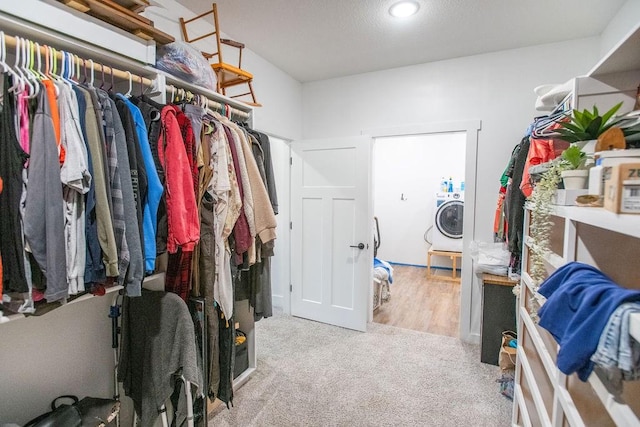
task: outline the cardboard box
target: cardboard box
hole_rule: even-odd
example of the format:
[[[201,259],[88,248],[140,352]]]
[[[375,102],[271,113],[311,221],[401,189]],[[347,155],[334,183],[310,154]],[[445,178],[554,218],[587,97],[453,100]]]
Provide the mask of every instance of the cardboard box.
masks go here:
[[[613,212],[617,213],[640,214],[640,163],[623,163],[605,169],[604,208]]]
[[[588,194],[588,189],[557,189],[555,194],[552,198],[552,204],[557,205],[566,206],[570,206],[575,205],[576,199],[579,196]]]

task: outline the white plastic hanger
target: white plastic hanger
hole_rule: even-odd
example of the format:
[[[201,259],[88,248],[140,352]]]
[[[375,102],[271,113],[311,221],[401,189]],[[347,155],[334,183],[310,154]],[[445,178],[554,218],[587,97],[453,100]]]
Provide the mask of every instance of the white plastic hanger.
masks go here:
[[[31,64],[32,60],[30,53],[30,41],[26,39],[21,39],[22,57],[21,65],[21,69],[26,78],[28,79],[31,84],[31,86],[34,90],[30,97],[36,97],[40,90],[40,86],[39,81],[36,75],[32,72],[31,68]]]
[[[132,75],[130,71],[127,71],[129,82],[129,87],[127,92],[124,96],[127,98],[131,97],[132,89]]]
[[[28,95],[33,94],[34,90],[31,86],[31,84],[26,77],[22,72],[20,68],[21,50],[21,45],[20,40],[21,40],[18,36],[16,39],[16,53],[15,62],[13,68],[16,73],[17,80],[18,80],[16,89],[17,93],[21,92],[26,91]]]
[[[17,83],[19,77],[17,74],[6,61],[7,54],[6,47],[6,41],[4,32],[0,30],[0,66],[2,66],[4,72],[10,74],[13,78],[13,82],[14,86],[8,89],[12,91],[18,88]]]

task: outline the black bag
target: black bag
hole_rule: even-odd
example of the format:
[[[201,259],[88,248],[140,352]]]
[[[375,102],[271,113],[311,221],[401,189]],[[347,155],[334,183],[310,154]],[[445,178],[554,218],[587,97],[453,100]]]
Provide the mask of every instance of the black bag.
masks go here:
[[[87,397],[80,400],[75,396],[71,395],[63,395],[53,400],[51,404],[52,410],[35,418],[27,423],[24,427],[100,427],[108,425],[115,417],[118,413],[120,408],[120,402],[110,399],[106,399]],[[59,399],[69,399],[73,401],[73,404],[57,404]]]

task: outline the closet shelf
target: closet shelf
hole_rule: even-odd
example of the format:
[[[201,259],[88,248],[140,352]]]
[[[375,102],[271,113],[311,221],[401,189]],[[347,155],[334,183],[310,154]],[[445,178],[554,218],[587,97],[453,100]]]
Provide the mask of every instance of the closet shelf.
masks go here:
[[[545,262],[555,269],[557,269],[566,264],[566,260],[561,256],[552,252],[548,252],[544,257]],[[535,245],[533,238],[527,235],[525,239],[525,245],[530,249],[534,249]]]
[[[522,280],[529,290],[535,297],[539,305],[541,306],[545,303],[546,299],[545,297],[540,294],[536,291],[535,284],[533,280],[530,275],[526,272],[522,272],[521,276]]]
[[[548,376],[553,379],[557,379],[558,370],[554,362],[535,325],[529,314],[524,307],[520,307],[522,321],[526,323],[527,329],[537,351],[542,361]]]
[[[532,389],[530,392],[532,398],[535,403],[535,408],[537,411],[538,417],[543,427],[550,427],[551,423],[547,412],[546,411],[543,398],[539,389]],[[517,350],[517,357],[521,364],[522,369],[521,374],[524,374],[528,384],[535,383],[535,376],[522,347],[520,345]]]
[[[23,1],[2,2],[2,10],[0,14],[0,22],[5,33],[25,37],[64,49],[94,60],[101,60],[136,72],[141,64],[155,64],[155,43],[146,41],[122,30],[113,27],[107,28],[97,19],[75,11],[57,2],[48,0],[21,0]],[[110,41],[108,47],[104,44],[105,39]]]
[[[157,69],[148,65],[146,69],[149,73],[153,73],[157,74],[159,78],[164,78],[167,84],[175,87],[191,91],[195,94],[198,93],[213,101],[228,105],[245,113],[250,114],[254,107],[232,98],[228,97],[209,89],[189,83],[162,70]]]
[[[48,312],[38,316],[28,315],[18,313],[12,314],[5,316],[4,315],[0,316],[0,324],[6,323],[29,317],[40,318],[38,317],[46,316]],[[60,305],[52,310],[56,310],[66,306],[74,304],[91,299],[101,297],[90,293],[86,293],[72,299],[66,303]],[[120,291],[124,287],[120,285],[112,286],[105,289],[105,295]]]
[[[640,216],[634,215],[616,214],[603,208],[591,207],[563,206],[554,206],[554,215],[570,220],[590,225],[636,238],[640,238]]]
[[[606,74],[635,70],[640,69],[640,57],[637,53],[640,49],[640,24],[631,30],[623,40],[615,46],[591,69],[587,75],[591,77]]]
[[[620,426],[627,426],[638,425],[640,421],[631,408],[619,397],[609,392],[603,381],[600,377],[596,368],[589,377],[588,381],[599,398],[614,422]]]

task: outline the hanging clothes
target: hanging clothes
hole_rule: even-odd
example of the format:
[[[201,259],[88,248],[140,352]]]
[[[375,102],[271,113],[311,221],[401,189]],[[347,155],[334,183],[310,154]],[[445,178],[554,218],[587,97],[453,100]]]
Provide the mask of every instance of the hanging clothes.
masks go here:
[[[59,92],[59,112],[62,125],[61,132],[61,145],[66,154],[60,173],[63,186],[64,214],[64,231],[66,247],[66,257],[67,279],[70,294],[76,294],[85,290],[84,279],[86,256],[85,212],[84,196],[89,190],[92,178],[88,170],[88,155],[80,127],[77,104],[75,94],[69,86],[61,83],[57,85]]]
[[[165,106],[154,101],[146,96],[143,95],[138,97],[132,97],[130,100],[140,109],[148,131],[148,138],[150,147],[160,182],[164,187],[165,183],[164,171],[158,156],[158,140],[161,130],[160,111]],[[166,195],[163,191],[159,204],[157,214],[156,247],[156,254],[159,255],[167,251],[166,244],[168,233],[166,206]]]
[[[85,284],[90,283],[104,283],[106,279],[106,274],[104,266],[102,262],[102,253],[98,236],[98,232],[96,208],[96,200],[95,179],[92,178],[86,197],[85,204],[85,236],[86,244],[84,280]],[[87,110],[85,94],[81,88],[73,85],[72,89],[76,95],[76,99],[78,106],[79,122],[86,150],[88,155],[87,160],[87,166],[89,174],[93,177],[94,173],[92,159],[89,153],[89,146],[87,134],[87,126],[86,122]]]
[[[63,197],[60,170],[60,158],[56,144],[56,136],[46,91],[42,90],[37,94],[38,106],[34,119],[29,166],[29,188],[27,194],[24,224],[24,236],[39,267],[46,277],[46,289],[44,295],[48,302],[57,301],[68,297],[64,227]]]
[[[88,150],[93,168],[93,178],[95,185],[95,217],[97,225],[98,239],[103,254],[102,259],[105,269],[105,275],[109,277],[117,277],[119,273],[118,268],[118,254],[110,206],[110,198],[108,194],[109,183],[105,166],[105,151],[103,141],[101,121],[102,114],[95,109],[99,104],[97,96],[87,89],[81,87],[80,92],[84,96],[86,104],[86,111],[85,120],[87,135]],[[94,269],[98,270],[98,265],[93,265]]]
[[[215,194],[218,198],[217,203],[224,201],[224,210],[217,211],[219,220],[214,222],[217,226],[215,230],[216,240],[216,262],[221,263],[221,267],[216,264],[216,269],[218,273],[216,285],[214,289],[215,300],[220,306],[225,318],[230,319],[233,315],[233,280],[231,272],[231,248],[228,240],[243,207],[242,200],[240,194],[230,147],[231,141],[226,140],[225,133],[221,131],[216,152],[218,167],[214,169],[214,177],[218,178]],[[215,175],[215,169],[220,170],[220,174]]]
[[[127,137],[121,120],[119,114],[113,114],[114,126],[114,135],[116,146],[122,190],[122,195],[124,211],[125,231],[125,237],[129,251],[129,263],[126,275],[119,277],[119,284],[124,285],[128,296],[140,296],[142,282],[144,275],[144,260],[141,240],[139,226],[137,219],[136,206],[130,168],[129,152],[127,148]],[[117,111],[116,102],[110,98],[109,101],[112,111]]]
[[[120,94],[118,96],[125,104],[130,111],[132,116],[135,129],[147,176],[147,196],[143,206],[143,241],[145,249],[145,270],[148,272],[153,272],[155,268],[156,248],[157,211],[163,189],[162,185],[159,179],[151,151],[145,123],[140,110],[130,101]]]
[[[3,104],[0,113],[0,179],[2,180],[3,190],[0,194],[0,252],[2,256],[3,270],[3,292],[27,292],[28,288],[25,278],[25,269],[23,259],[24,250],[20,209],[20,202],[22,194],[22,171],[28,156],[20,146],[15,133],[14,118],[14,94],[8,90],[14,82],[6,72],[3,76]]]
[[[110,191],[113,225],[118,259],[119,283],[122,284],[122,280],[125,276],[130,262],[130,254],[128,245],[125,237],[126,229],[123,195],[118,154],[115,138],[115,114],[108,94],[102,90],[96,90],[96,94],[98,98],[102,112],[102,121],[104,130],[108,178]]]
[[[524,211],[524,204],[526,199],[520,188],[521,184],[524,167],[529,150],[530,140],[529,136],[522,139],[520,144],[513,154],[507,174],[512,179],[506,193],[508,228],[508,243],[509,251],[519,258],[521,253]]]
[[[260,238],[263,243],[270,242],[276,238],[275,230],[276,226],[276,220],[265,185],[261,177],[257,163],[255,158],[252,154],[252,149],[250,144],[244,136],[244,133],[238,129],[249,176],[249,180],[252,192],[253,200],[255,223],[255,232]],[[223,123],[231,127],[237,127],[236,125],[223,117]]]
[[[254,225],[253,216],[253,199],[248,178],[248,174],[244,157],[241,152],[242,148],[237,138],[235,138],[230,129],[225,127],[225,131],[229,142],[229,146],[234,165],[235,173],[241,200],[243,203],[243,207],[233,229],[233,234],[235,242],[236,265],[243,264],[243,255],[248,252],[252,245],[255,234],[251,235],[251,229],[246,215],[248,210]],[[249,265],[249,260],[246,256],[246,269]],[[224,126],[220,122],[218,126]],[[255,224],[253,228],[255,231]]]
[[[278,203],[272,159],[269,136],[263,133],[255,131],[246,127],[245,128],[248,132],[257,139],[262,150],[263,154],[265,175],[266,177],[265,183],[274,214],[278,215]]]
[[[186,301],[190,293],[191,287],[191,278],[193,254],[195,247],[195,243],[191,250],[185,250],[181,248],[178,252],[169,254],[165,288],[180,295]],[[198,166],[196,160],[196,142],[190,120],[177,105],[172,105],[182,138],[186,155],[187,164],[191,174],[194,199],[198,191]],[[197,205],[196,208],[196,217],[197,215]],[[185,187],[185,192],[188,191]]]
[[[57,90],[53,81],[51,80],[47,79],[42,82],[46,91],[46,99],[49,104],[49,112],[55,136],[55,140],[58,151],[60,166],[65,162],[65,149],[61,145],[61,127],[57,101]]]
[[[193,179],[175,111],[171,105],[161,109],[161,120],[162,126],[158,146],[159,156],[166,178],[167,196],[168,232],[167,248],[170,253],[176,253],[179,247],[184,251],[192,251],[195,244],[199,239],[199,222],[193,187]]]
[[[112,99],[115,101],[122,123],[125,132],[127,148],[129,160],[129,166],[134,197],[136,205],[136,217],[138,221],[138,228],[140,236],[140,241],[144,243],[143,226],[143,215],[147,194],[147,175],[142,153],[140,146],[132,113],[125,101],[119,95],[114,95]],[[143,259],[145,258],[145,245],[142,243]]]

